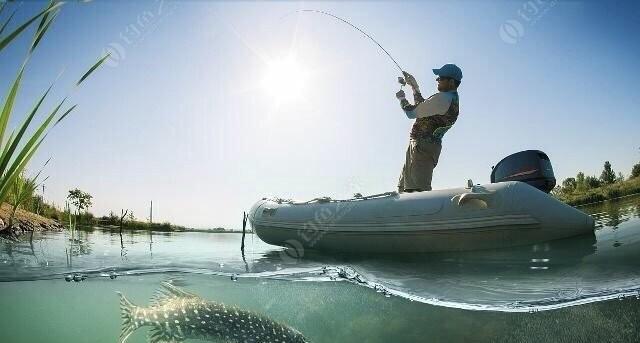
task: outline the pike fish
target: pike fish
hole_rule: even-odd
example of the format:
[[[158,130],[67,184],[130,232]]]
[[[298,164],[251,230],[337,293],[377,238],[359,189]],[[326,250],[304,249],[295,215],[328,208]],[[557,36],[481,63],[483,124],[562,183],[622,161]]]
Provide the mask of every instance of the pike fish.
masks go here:
[[[124,343],[136,329],[145,326],[151,327],[148,338],[150,343],[178,343],[188,339],[196,339],[219,342],[232,343],[310,343],[307,339],[297,330],[275,321],[263,315],[209,301],[167,282],[162,282],[162,287],[153,298],[149,307],[142,307],[134,305],[119,291],[121,312],[123,321],[119,342]]]

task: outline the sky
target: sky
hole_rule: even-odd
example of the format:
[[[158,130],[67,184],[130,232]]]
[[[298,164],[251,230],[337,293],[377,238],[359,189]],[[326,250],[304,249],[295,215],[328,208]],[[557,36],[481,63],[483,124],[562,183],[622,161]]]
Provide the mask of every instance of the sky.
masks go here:
[[[511,153],[536,148],[549,154],[558,182],[581,171],[598,177],[606,160],[626,176],[640,159],[638,68],[640,57],[640,6],[637,2],[557,1],[307,2],[189,2],[155,1],[102,1],[67,3],[29,63],[11,124],[16,126],[39,95],[55,80],[54,91],[45,108],[66,95],[79,107],[49,135],[27,169],[34,174],[48,158],[44,198],[62,207],[69,189],[79,188],[93,195],[92,212],[98,216],[128,208],[139,219],[147,219],[150,200],[154,205],[154,219],[197,228],[220,227],[240,229],[242,213],[262,197],[273,196],[306,200],[320,196],[346,198],[357,192],[371,194],[395,190],[413,122],[404,115],[395,96],[399,72],[393,62],[372,42],[352,28],[326,15],[297,11],[301,9],[323,10],[348,20],[374,37],[419,83],[425,96],[437,92],[432,68],[455,62],[463,70],[458,123],[444,136],[442,152],[431,183],[435,189],[464,186],[467,179],[488,184],[492,166]],[[0,86],[5,94],[25,55],[34,27],[0,54]],[[13,25],[36,13],[45,3],[11,3],[0,17],[2,22],[16,9]],[[72,84],[107,50],[113,57],[78,89]]]

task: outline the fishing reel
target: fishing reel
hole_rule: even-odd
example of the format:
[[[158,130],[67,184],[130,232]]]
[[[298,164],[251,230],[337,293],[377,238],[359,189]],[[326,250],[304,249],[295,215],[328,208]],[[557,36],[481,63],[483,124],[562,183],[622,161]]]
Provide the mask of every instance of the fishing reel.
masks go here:
[[[405,81],[404,77],[398,77],[398,83],[401,84],[401,90],[402,88],[402,87],[406,86],[406,79]]]

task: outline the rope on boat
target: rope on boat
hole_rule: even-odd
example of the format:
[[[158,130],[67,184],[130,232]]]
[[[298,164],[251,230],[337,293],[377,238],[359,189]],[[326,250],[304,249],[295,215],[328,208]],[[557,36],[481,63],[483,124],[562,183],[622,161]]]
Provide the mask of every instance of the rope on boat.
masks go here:
[[[306,201],[298,202],[291,199],[277,198],[279,197],[271,198],[263,198],[262,200],[272,201],[281,204],[286,203],[284,204],[301,205],[315,203],[328,203],[349,202],[366,200],[385,197],[394,196],[398,195],[398,193],[394,191],[390,192],[386,192],[372,195],[364,196],[360,195],[353,198],[347,199],[333,199],[329,197],[319,197]]]

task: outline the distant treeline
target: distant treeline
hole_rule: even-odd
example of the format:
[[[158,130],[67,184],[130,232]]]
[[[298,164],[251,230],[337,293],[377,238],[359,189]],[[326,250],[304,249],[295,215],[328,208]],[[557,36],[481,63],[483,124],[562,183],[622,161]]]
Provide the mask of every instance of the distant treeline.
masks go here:
[[[24,190],[19,203],[19,207],[24,210],[55,220],[66,226],[70,226],[70,219],[81,228],[89,226],[117,227],[119,229],[121,222],[121,218],[112,211],[106,216],[97,217],[92,213],[87,210],[90,205],[92,196],[77,189],[70,190],[68,199],[73,202],[78,197],[78,193],[85,199],[85,203],[81,209],[73,209],[67,204],[63,210],[56,205],[44,201],[42,195],[36,193],[36,188]],[[122,228],[128,230],[175,231],[181,231],[190,230],[190,228],[165,222],[157,223],[152,223],[136,219],[132,212],[127,212],[127,214],[122,220]],[[11,193],[6,202],[13,204],[16,202],[15,195]],[[220,232],[225,230],[217,227],[214,231]],[[21,174],[19,177],[24,178]]]
[[[122,228],[128,230],[137,230],[160,231],[168,232],[173,231],[183,231],[189,228],[172,224],[168,222],[156,223],[150,223],[146,221],[140,221],[136,219],[132,212],[131,214],[122,218]],[[92,219],[87,225],[110,227],[108,226],[115,226],[119,228],[121,222],[121,218],[112,211],[107,215]]]
[[[634,165],[628,178],[627,178],[620,172],[616,175],[609,161],[604,162],[603,171],[599,177],[593,176],[585,176],[584,172],[580,172],[574,177],[570,177],[563,180],[552,192],[555,197],[564,202],[571,205],[579,205],[602,201],[628,195],[640,193],[640,163]]]

